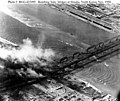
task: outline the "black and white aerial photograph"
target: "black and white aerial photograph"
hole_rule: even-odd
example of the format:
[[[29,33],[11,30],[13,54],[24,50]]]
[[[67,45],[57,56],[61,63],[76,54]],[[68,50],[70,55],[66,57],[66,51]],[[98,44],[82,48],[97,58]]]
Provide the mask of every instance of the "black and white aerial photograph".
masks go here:
[[[43,3],[39,0],[39,3],[35,3],[35,0],[8,0],[8,2],[4,4],[0,4],[0,101],[120,101],[120,3],[112,3],[108,0],[104,3],[87,2],[81,3],[74,2],[74,0],[69,3],[48,3],[47,1],[43,1]]]

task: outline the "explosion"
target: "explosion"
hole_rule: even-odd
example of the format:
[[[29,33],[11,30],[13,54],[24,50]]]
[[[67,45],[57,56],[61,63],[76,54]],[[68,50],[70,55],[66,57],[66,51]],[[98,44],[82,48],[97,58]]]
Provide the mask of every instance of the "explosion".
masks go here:
[[[55,52],[51,49],[43,49],[40,47],[34,47],[31,40],[28,38],[23,40],[23,44],[18,48],[17,49],[13,47],[11,48],[9,48],[1,47],[0,50],[1,55],[0,53],[0,58],[7,60],[8,58],[12,58],[11,59],[14,63],[15,61],[16,60],[21,63],[28,62],[36,62],[36,61],[40,63],[42,65],[48,65],[46,64],[41,61],[40,62],[40,58],[42,61],[42,59],[47,61],[48,62],[52,61],[52,57],[56,56],[55,55]]]
[[[5,63],[4,63],[0,65],[1,69],[4,69],[9,68],[13,70],[17,70],[18,74],[22,75],[21,74],[21,71],[23,74],[23,71],[25,75],[27,74],[31,75],[35,77],[35,76],[39,76],[38,75],[34,69],[39,69],[43,66],[47,66],[48,69],[51,62],[52,63],[54,55],[55,57],[55,52],[51,49],[42,49],[41,46],[37,47],[35,47],[32,43],[32,41],[28,38],[23,40],[23,44],[22,44],[18,47],[17,48],[15,47],[10,46],[6,47],[5,46],[1,46],[0,51],[1,55],[0,53],[0,58],[5,60]],[[23,64],[27,64],[27,70],[24,71],[22,67],[22,70],[21,68]]]
[[[55,52],[51,49],[42,49],[42,47],[35,47],[32,42],[29,38],[23,40],[23,44],[22,44],[18,46],[17,47],[11,44],[4,44],[4,43],[0,45],[0,93],[4,95],[12,96],[15,95],[15,98],[18,98],[20,90],[22,92],[24,92],[24,89],[21,89],[29,85],[33,84],[37,82],[37,83],[41,81],[46,79],[47,77],[47,75],[43,74],[47,72],[43,69],[46,68],[47,68],[48,71],[50,67],[54,60],[53,59],[55,55]]]

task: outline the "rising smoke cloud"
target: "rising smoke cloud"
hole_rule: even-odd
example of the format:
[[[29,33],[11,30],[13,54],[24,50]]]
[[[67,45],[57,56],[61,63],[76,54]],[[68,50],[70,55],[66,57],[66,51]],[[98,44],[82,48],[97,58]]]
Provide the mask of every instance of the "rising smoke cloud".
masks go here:
[[[23,63],[26,62],[34,62],[32,63],[37,62],[39,62],[41,66],[42,65],[47,65],[47,63],[52,61],[52,57],[56,56],[55,55],[55,52],[51,49],[43,49],[39,46],[40,47],[34,47],[34,45],[33,45],[31,40],[28,38],[23,40],[23,45],[22,43],[18,49],[15,48],[7,49],[4,47],[0,48],[0,54],[1,52],[0,57],[1,58],[7,60],[9,58],[14,62],[16,62],[16,60],[19,62]]]

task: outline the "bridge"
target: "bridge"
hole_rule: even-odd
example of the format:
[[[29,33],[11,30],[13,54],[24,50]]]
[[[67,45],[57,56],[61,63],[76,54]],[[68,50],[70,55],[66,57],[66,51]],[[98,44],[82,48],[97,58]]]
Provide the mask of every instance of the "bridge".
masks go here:
[[[77,85],[75,85],[77,87],[74,87],[74,85],[70,81],[65,78],[63,78],[67,75],[72,74],[76,72],[78,72],[82,69],[89,68],[91,68],[92,65],[105,61],[105,60],[110,58],[120,53],[120,35],[115,37],[114,37],[111,39],[107,40],[103,42],[101,42],[95,45],[90,46],[86,51],[82,52],[77,52],[72,55],[73,56],[65,57],[61,58],[57,63],[54,64],[57,64],[53,66],[53,70],[51,71],[44,69],[45,68],[39,70],[41,74],[42,72],[44,76],[45,77],[36,78],[28,79],[30,78],[19,80],[23,82],[19,82],[19,83],[12,85],[14,84],[9,84],[10,80],[5,81],[3,84],[7,86],[5,87],[1,85],[0,88],[0,92],[5,92],[7,90],[14,90],[19,88],[20,89],[25,86],[38,83],[39,82],[43,81],[47,79],[55,79],[55,80],[64,84],[74,90],[81,92],[78,88],[81,88]],[[13,78],[13,80],[14,82],[16,78]],[[96,95],[95,97],[91,96],[94,98],[96,98]],[[90,91],[89,94],[91,94]],[[100,96],[103,97],[103,95]],[[21,65],[22,67],[22,64]]]
[[[78,73],[79,69],[83,69],[88,67],[89,68],[96,63],[98,63],[102,62],[107,59],[120,53],[120,35],[115,37],[114,37],[111,39],[107,40],[103,42],[101,42],[95,45],[93,45],[90,47],[84,52],[77,52],[73,54],[73,56],[68,57],[64,57],[61,59],[60,60],[60,61],[57,66],[58,69],[54,71],[54,75],[55,73],[54,77],[56,76],[60,77],[61,74],[61,76],[66,75],[76,70],[76,68]]]

